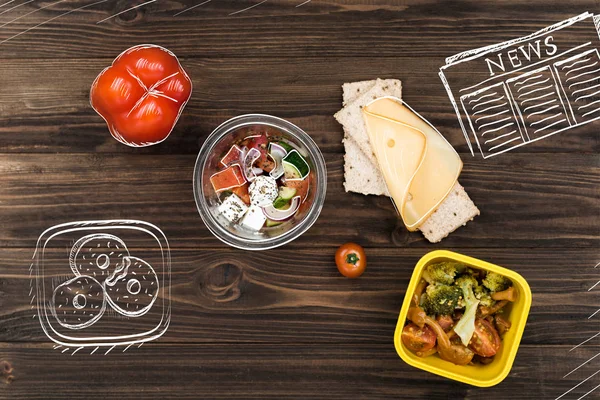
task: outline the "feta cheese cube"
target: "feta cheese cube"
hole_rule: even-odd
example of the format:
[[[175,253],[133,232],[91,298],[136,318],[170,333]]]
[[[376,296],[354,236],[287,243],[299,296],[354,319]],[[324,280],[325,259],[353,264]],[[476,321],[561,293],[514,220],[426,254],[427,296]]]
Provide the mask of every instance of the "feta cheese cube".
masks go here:
[[[265,207],[271,205],[278,195],[278,189],[276,179],[269,176],[257,176],[249,187],[249,193],[251,201],[251,204],[260,207]]]
[[[257,231],[261,229],[266,221],[266,217],[260,207],[253,205],[251,205],[242,220],[241,225],[246,227],[252,230]]]
[[[232,194],[223,201],[223,202],[218,208],[219,213],[223,215],[228,221],[232,222],[236,222],[244,216],[248,209],[248,207],[236,194]]]

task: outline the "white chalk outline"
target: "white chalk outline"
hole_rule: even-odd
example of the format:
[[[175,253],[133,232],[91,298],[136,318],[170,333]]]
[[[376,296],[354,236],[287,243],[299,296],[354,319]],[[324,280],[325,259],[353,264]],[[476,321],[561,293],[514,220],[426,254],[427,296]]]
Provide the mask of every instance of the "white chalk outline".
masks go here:
[[[68,0],[59,0],[48,5],[41,7],[30,12],[20,16],[12,20],[1,25],[0,24],[0,28],[1,28],[12,23],[17,21],[30,15],[45,9],[53,6],[60,3],[67,1]],[[20,5],[27,4],[28,3],[24,3]],[[13,7],[12,9],[16,8],[17,7]]]
[[[2,4],[0,4],[0,8],[1,8],[16,1],[17,0],[11,0]]]
[[[110,1],[111,0],[99,0],[99,1],[70,10],[36,25],[18,33],[4,40],[0,41],[0,44],[6,43],[6,42],[29,32],[35,29],[55,20],[62,17],[75,12],[81,10],[103,3]],[[11,21],[1,26],[2,27],[14,22],[20,18]]]
[[[34,1],[35,0],[29,0],[25,2],[17,5],[5,10],[2,12],[0,12],[0,15],[2,15],[20,7],[30,3]],[[9,3],[11,3],[10,1]],[[6,4],[8,4],[7,2]]]
[[[583,53],[578,54],[568,58],[565,60],[555,63],[554,68],[557,76],[559,73],[559,67],[563,67],[560,70],[571,67],[575,65],[575,63],[568,65],[562,66],[580,58],[586,57],[593,54],[600,60],[600,54],[597,49],[591,49]],[[599,118],[600,116],[596,118],[592,119],[586,121],[578,122],[576,114],[575,115],[574,104],[567,102],[573,120],[576,126],[591,122]],[[563,94],[567,99],[567,92],[563,84],[562,80],[559,80],[560,86]],[[592,103],[588,103],[587,105],[594,104]],[[581,118],[585,118],[585,116],[581,116]],[[582,108],[578,108],[577,111],[578,111]],[[593,81],[598,78],[597,76]],[[569,91],[571,85],[569,85]]]
[[[133,344],[140,344],[157,339],[163,335],[170,325],[171,315],[171,260],[169,244],[163,232],[156,226],[150,223],[138,220],[100,220],[96,221],[82,221],[60,224],[45,230],[38,239],[33,257],[37,273],[30,278],[36,282],[37,308],[41,311],[37,314],[42,329],[49,339],[61,347],[94,347],[92,354],[100,347],[112,346],[105,355],[116,346],[127,346]],[[147,331],[135,334],[85,338],[71,337],[57,332],[52,323],[55,319],[50,317],[45,302],[45,289],[43,281],[43,263],[46,247],[51,239],[62,234],[75,232],[127,230],[127,229],[145,233],[152,237],[157,243],[161,254],[162,264],[162,272],[161,276],[164,296],[160,296],[162,301],[162,309],[161,318],[155,327]]]
[[[600,373],[600,369],[599,371],[597,371],[593,374],[564,393],[556,398],[555,400],[558,400],[578,387],[593,377],[599,373]]]
[[[101,284],[109,278],[124,268],[123,258],[130,256],[130,254],[125,243],[118,237],[114,235],[102,233],[94,233],[85,236],[76,241],[71,250],[69,256],[69,265],[71,269],[76,276],[82,275],[82,274],[78,267],[78,262],[80,255],[82,249],[87,248],[87,244],[95,240],[106,240],[109,247],[111,242],[116,242],[123,247],[121,248],[117,248],[109,254],[109,257],[113,253],[119,250],[127,254],[121,257],[121,262],[115,266],[114,271],[107,276]],[[96,258],[91,261],[86,260],[85,255],[80,256],[92,266],[96,265],[99,269],[107,269],[110,265],[104,267],[97,265],[99,256],[105,254],[101,253],[98,257],[95,257],[96,253],[91,255]],[[97,279],[95,270],[92,274],[96,280]]]
[[[95,24],[99,24],[108,20],[112,18],[116,17],[125,13],[152,3],[156,2],[158,0],[150,0],[145,2],[138,5],[134,6],[115,14],[101,20]]]
[[[188,11],[190,11],[196,8],[211,2],[213,0],[207,0],[205,1],[200,3],[193,6],[187,8],[173,15],[173,17],[175,17],[184,13]]]
[[[92,325],[102,317],[106,308],[106,298],[102,284],[92,277],[84,275],[77,275],[72,278],[64,282],[55,289],[52,296],[52,300],[50,305],[52,314],[60,325],[65,328],[75,330],[84,329]],[[60,307],[64,304],[57,304],[56,301],[57,292],[64,286],[70,285],[80,279],[88,279],[92,280],[92,284],[95,283],[100,287],[99,291],[102,295],[101,305],[94,316],[89,320],[76,325],[70,324],[65,321],[61,321],[61,317],[58,316],[58,307]],[[78,294],[72,298],[72,302],[76,308],[80,308],[75,303],[76,296],[82,296]]]
[[[167,49],[161,46],[152,44],[141,44],[129,48],[124,51],[115,58],[111,64],[100,72],[92,84],[90,91],[90,105],[96,112],[106,123],[110,133],[119,142],[133,148],[145,147],[161,143],[168,138],[173,131],[184,109],[192,96],[193,90],[193,85],[192,81],[174,53]],[[116,129],[98,110],[94,105],[92,101],[92,93],[95,89],[101,76],[108,70],[112,68],[122,57],[130,52],[149,48],[156,48],[161,50],[174,57],[178,64],[179,68],[179,73],[190,83],[190,93],[188,99],[179,105],[178,113],[168,134],[162,140],[155,142],[144,142],[139,144],[128,142]],[[165,78],[154,84],[151,88],[147,89],[139,79],[140,85],[147,91],[142,97],[153,95],[160,96],[173,100],[159,91],[155,89],[177,74],[173,74]],[[134,108],[138,105],[136,104]]]
[[[440,68],[439,74],[456,114],[462,131],[472,156],[475,156],[473,142],[470,138],[473,134],[476,143],[484,159],[506,152],[513,149],[575,127],[600,119],[600,114],[581,123],[576,123],[574,116],[572,122],[569,113],[569,109],[565,106],[566,121],[568,126],[549,131],[541,136],[530,139],[526,132],[522,132],[523,142],[494,153],[486,154],[477,138],[476,131],[471,121],[471,115],[467,113],[464,102],[462,112],[458,104],[458,100],[462,101],[465,96],[455,97],[445,74],[447,69],[455,65],[473,60],[507,48],[516,44],[527,42],[555,31],[560,30],[584,20],[591,18],[600,39],[600,17],[588,12],[581,14],[542,29],[529,35],[504,42],[466,51],[450,57],[446,58],[446,64]],[[472,91],[471,96],[475,93],[480,93],[496,86],[496,84],[482,88],[478,88],[491,81],[505,81],[504,76],[509,76],[518,73],[523,70],[529,70],[541,63],[549,67],[553,66],[552,60],[591,45],[593,42],[587,42],[580,45],[539,61],[508,72],[495,75],[469,87],[460,89],[459,93],[466,90]],[[563,86],[559,75],[550,69],[556,85]],[[559,99],[563,102],[563,97],[569,99],[564,92],[557,89]],[[467,126],[462,121],[466,117],[470,126],[471,133],[467,130]],[[587,112],[586,117],[600,110],[600,109]],[[580,57],[579,54],[568,59],[573,64],[571,59]],[[548,128],[537,130],[541,133]],[[569,107],[572,105],[565,101]],[[565,63],[560,61],[555,64]],[[588,51],[598,50],[594,48]]]
[[[229,14],[229,16],[231,16],[239,14],[254,8],[259,6],[263,4],[269,0],[262,0],[262,1],[258,3],[248,7],[241,10],[236,11]]]
[[[555,400],[558,400],[574,390],[598,374],[600,370],[598,370],[590,376],[579,383],[556,398]],[[593,360],[600,356],[600,353],[598,353],[588,359],[578,366],[562,377],[563,379],[567,377],[586,365]],[[591,341],[597,337],[600,336],[600,332],[597,333],[588,338],[572,348],[568,351],[570,352],[578,348]],[[593,388],[578,398],[578,400],[582,399],[600,387],[600,385],[598,385]],[[588,321],[590,319],[600,311],[600,309],[588,317]],[[600,264],[598,263],[592,268],[597,268]],[[599,33],[600,36],[600,30]]]
[[[565,375],[564,374],[563,379],[570,375],[574,372],[578,370],[597,357],[600,356],[600,353],[597,353],[597,354],[593,356],[587,360],[571,371]]]
[[[117,283],[119,281],[130,276],[130,269],[133,261],[136,261],[149,268],[153,277],[155,278],[156,288],[154,295],[148,294],[146,289],[145,295],[146,294],[152,298],[149,304],[142,308],[135,311],[128,311],[119,306],[108,291],[106,291],[107,296],[106,296],[108,304],[118,313],[128,317],[139,317],[144,315],[150,311],[158,296],[160,289],[160,285],[155,271],[151,265],[144,260],[133,256],[127,256],[124,261],[128,264],[120,271],[116,271],[114,275],[105,281],[105,286],[114,287]],[[136,280],[141,288],[141,282],[135,278],[129,278]],[[130,286],[131,280],[129,280],[127,284],[127,290]],[[136,271],[132,271],[132,275],[136,275]],[[128,302],[127,309],[129,304]]]

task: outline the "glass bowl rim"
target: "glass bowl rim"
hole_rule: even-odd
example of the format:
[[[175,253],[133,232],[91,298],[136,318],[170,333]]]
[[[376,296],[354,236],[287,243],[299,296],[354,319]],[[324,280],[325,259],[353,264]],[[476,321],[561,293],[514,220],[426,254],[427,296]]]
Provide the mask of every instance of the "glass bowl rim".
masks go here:
[[[240,115],[229,119],[217,126],[205,140],[196,159],[193,175],[193,184],[194,198],[197,209],[205,225],[213,235],[223,242],[235,248],[254,251],[272,249],[286,244],[296,239],[308,230],[317,220],[322,210],[326,196],[327,182],[327,173],[325,161],[319,148],[312,138],[301,128],[287,120],[267,114],[253,113]],[[265,125],[281,130],[302,143],[306,148],[315,167],[316,183],[316,194],[308,212],[300,221],[300,222],[289,230],[275,237],[255,240],[248,240],[232,233],[225,229],[213,216],[204,200],[203,181],[203,170],[209,155],[216,145],[228,134],[240,128],[253,125]]]

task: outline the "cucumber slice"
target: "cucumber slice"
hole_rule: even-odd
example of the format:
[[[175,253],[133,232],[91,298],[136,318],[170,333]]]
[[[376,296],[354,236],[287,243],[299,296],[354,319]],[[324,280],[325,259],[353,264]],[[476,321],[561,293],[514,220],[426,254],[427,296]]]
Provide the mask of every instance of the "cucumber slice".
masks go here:
[[[289,144],[285,142],[281,141],[280,141],[276,143],[287,151],[285,152],[290,152],[295,149]]]
[[[295,188],[287,187],[283,186],[279,188],[278,196],[284,200],[287,201],[291,200],[295,195],[297,191]]]
[[[291,188],[283,186],[279,188],[278,196],[273,202],[273,206],[277,209],[284,209],[292,199],[295,195],[297,191],[295,188]]]
[[[277,226],[282,224],[282,221],[275,221],[268,219],[267,219],[265,224],[267,228],[268,227],[272,227]]]
[[[284,199],[281,197],[277,197],[273,202],[273,207],[278,208],[276,209],[281,209],[285,207],[288,204],[289,200]]]
[[[292,150],[283,158],[283,162],[285,174],[286,179],[303,179],[310,173],[310,168],[308,164],[302,156],[296,150]]]
[[[301,179],[301,175],[299,170],[294,166],[291,164],[283,162],[284,171],[284,175],[286,179]]]

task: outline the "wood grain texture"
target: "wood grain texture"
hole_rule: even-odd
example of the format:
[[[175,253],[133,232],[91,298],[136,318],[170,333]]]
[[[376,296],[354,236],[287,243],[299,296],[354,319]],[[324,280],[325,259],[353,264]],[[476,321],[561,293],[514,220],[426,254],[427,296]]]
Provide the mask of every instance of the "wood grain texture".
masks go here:
[[[431,121],[460,153],[469,151],[455,114],[438,74],[444,60],[434,57],[401,56],[360,59],[350,57],[319,57],[295,59],[293,63],[286,59],[239,58],[231,59],[181,59],[194,84],[192,96],[176,128],[167,141],[158,146],[142,149],[132,149],[121,145],[109,135],[104,120],[94,112],[89,103],[89,88],[98,73],[112,62],[112,58],[90,59],[75,59],[11,60],[3,63],[3,72],[0,76],[0,87],[10,87],[11,91],[0,91],[0,152],[75,152],[155,154],[197,154],[208,134],[225,120],[237,115],[251,113],[266,113],[288,119],[302,128],[313,137],[324,153],[342,153],[343,129],[331,116],[341,108],[341,83],[380,77],[394,77],[402,80],[404,100]],[[596,126],[588,124],[514,150],[514,154],[543,153],[597,153],[600,149]]]
[[[136,399],[140,397],[156,399],[177,397],[187,399],[220,399],[229,398],[276,399],[287,398],[310,399],[346,399],[350,398],[367,399],[501,399],[514,398],[527,400],[554,399],[573,387],[594,372],[593,366],[586,366],[563,380],[563,375],[589,358],[590,351],[600,352],[600,346],[593,346],[587,351],[576,350],[572,352],[565,346],[521,346],[513,371],[507,379],[496,387],[482,389],[451,381],[413,368],[402,362],[389,344],[350,344],[306,345],[284,344],[264,346],[259,344],[206,345],[182,344],[172,345],[156,343],[130,349],[125,353],[117,349],[106,355],[79,352],[72,356],[53,349],[51,345],[12,343],[0,346],[0,360],[9,360],[13,368],[14,382],[0,386],[0,395],[9,398],[59,399],[101,396],[105,398]],[[577,398],[594,387],[594,381],[588,381],[571,392],[567,398]],[[45,383],[33,390],[28,383],[33,381]],[[556,364],[548,364],[548,358],[556,359]],[[171,357],[160,357],[169,353]]]
[[[600,236],[600,139],[597,123],[585,125],[487,160],[471,157],[449,99],[437,74],[448,55],[521,36],[586,11],[598,11],[598,1],[436,0],[378,1],[315,0],[297,9],[302,0],[270,0],[242,14],[228,15],[260,2],[256,0],[216,0],[174,18],[175,14],[202,0],[159,0],[97,24],[104,19],[146,0],[110,0],[96,5],[94,0],[37,0],[0,15],[0,227],[0,399],[128,398],[475,399],[555,399],[600,369],[600,336],[578,346],[599,331],[600,286],[589,290],[598,281]],[[110,354],[53,350],[31,308],[29,265],[39,234],[53,225],[72,221],[109,218],[142,219],[162,228],[172,247],[172,323],[164,336],[139,348],[114,348]],[[278,115],[298,125],[311,135],[324,153],[328,170],[328,196],[319,221],[299,239],[281,249],[255,253],[231,249],[213,237],[199,218],[192,194],[192,175],[196,155],[209,133],[223,121],[237,115],[257,112]],[[415,262],[432,249],[450,249],[518,271],[527,279],[533,292],[533,304],[516,361],[506,381],[495,387],[481,390],[411,368],[396,356],[392,340],[398,314]],[[402,79],[405,100],[436,125],[465,161],[460,181],[483,214],[435,246],[401,226],[388,199],[343,192],[343,130],[331,116],[341,107],[341,83],[377,77]],[[96,75],[126,48],[142,43],[157,43],[175,52],[194,82],[194,93],[174,131],[165,143],[141,150],[122,146],[110,137],[103,121],[89,106],[89,88]],[[332,261],[336,246],[351,239],[366,246],[370,265],[362,278],[350,281],[339,275]],[[596,375],[561,398],[577,400],[600,383]],[[123,319],[123,329],[131,329],[131,321]]]
[[[600,158],[592,154],[553,154],[523,155],[511,153],[485,161],[467,158],[460,180],[473,200],[482,211],[482,215],[437,245],[428,244],[419,232],[409,233],[398,221],[388,198],[344,193],[343,187],[343,154],[327,153],[328,183],[327,199],[320,218],[308,232],[288,246],[296,248],[305,248],[313,242],[324,246],[336,246],[348,240],[356,240],[366,246],[443,248],[482,247],[593,247],[599,244],[600,219],[596,218],[600,199],[598,195]],[[207,230],[197,212],[192,191],[192,180],[195,155],[127,155],[91,153],[87,154],[62,154],[0,155],[0,209],[3,217],[3,228],[0,232],[0,247],[28,247],[33,245],[43,230],[56,224],[79,220],[125,218],[147,220],[161,227],[174,247],[196,248],[217,246],[221,243]]]
[[[524,2],[517,0],[498,2],[494,0],[447,1],[441,4],[433,0],[359,2],[348,0],[313,0],[311,5],[295,9],[296,1],[272,0],[246,13],[233,16],[228,15],[258,2],[247,0],[214,1],[189,13],[176,17],[172,16],[194,2],[188,1],[160,1],[124,14],[100,24],[96,22],[132,7],[132,2],[113,0],[53,21],[33,31],[2,44],[3,58],[52,58],[113,57],[124,49],[124,44],[153,43],[164,45],[183,57],[231,57],[252,55],[264,58],[302,58],[316,56],[395,57],[399,54],[414,57],[434,56],[442,58],[470,49],[525,35],[585,11],[594,11],[597,7],[595,0],[572,2],[554,2],[550,8],[545,0]],[[1,28],[4,40],[30,27],[92,2],[79,1],[57,4]],[[20,16],[53,3],[49,0],[20,7]]]
[[[244,343],[340,343],[350,340],[354,343],[391,343],[406,288],[416,262],[424,253],[422,249],[368,249],[368,271],[358,280],[349,280],[340,276],[333,261],[334,250],[330,248],[283,249],[250,254],[240,250],[219,248],[200,250],[172,250],[171,284],[172,300],[172,323],[162,341],[182,343],[212,343],[217,342]],[[587,291],[599,278],[595,265],[598,251],[580,249],[553,251],[546,249],[484,249],[466,248],[462,252],[517,271],[527,279],[533,293],[533,302],[523,342],[531,345],[568,344],[575,346],[598,331],[598,321],[586,319],[595,311],[600,300],[600,291]],[[0,270],[7,271],[0,283],[0,341],[48,341],[33,315],[40,312],[30,307],[29,249],[4,250]],[[125,330],[135,322],[124,319],[122,323]],[[153,265],[159,264],[157,259],[146,259]],[[576,329],[572,329],[573,321],[579,321]],[[65,249],[54,249],[58,253]]]

